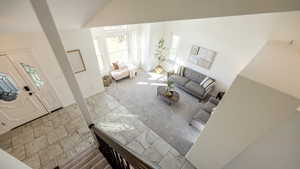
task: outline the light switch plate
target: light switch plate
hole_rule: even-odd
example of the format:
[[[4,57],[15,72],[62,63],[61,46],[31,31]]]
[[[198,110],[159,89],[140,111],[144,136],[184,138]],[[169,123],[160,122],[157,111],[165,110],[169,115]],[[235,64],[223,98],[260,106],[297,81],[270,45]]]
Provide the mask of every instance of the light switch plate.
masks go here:
[[[300,105],[297,109],[297,111],[299,111],[300,113]]]

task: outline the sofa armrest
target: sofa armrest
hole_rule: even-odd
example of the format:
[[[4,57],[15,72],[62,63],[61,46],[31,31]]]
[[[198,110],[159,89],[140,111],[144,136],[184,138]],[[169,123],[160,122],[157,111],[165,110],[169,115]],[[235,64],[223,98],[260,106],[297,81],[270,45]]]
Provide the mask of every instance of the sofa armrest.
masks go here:
[[[202,98],[204,98],[213,90],[215,86],[213,85],[210,86],[206,89],[204,94],[203,94]]]

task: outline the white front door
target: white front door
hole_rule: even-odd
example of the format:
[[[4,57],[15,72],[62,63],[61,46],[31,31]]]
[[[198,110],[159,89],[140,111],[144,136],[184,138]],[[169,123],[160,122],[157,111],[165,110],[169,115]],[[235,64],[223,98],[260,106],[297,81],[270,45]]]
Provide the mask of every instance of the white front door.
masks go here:
[[[1,120],[0,121],[1,128],[0,134],[5,132],[13,128],[43,115],[47,113],[46,109],[43,106],[34,93],[29,90],[27,92],[26,88],[27,84],[19,74],[7,55],[0,53],[0,116]]]
[[[54,90],[47,80],[47,79],[43,74],[43,73],[40,69],[38,64],[34,60],[32,51],[29,49],[20,49],[16,50],[12,50],[8,51],[8,55],[10,59],[15,66],[17,70],[18,71],[29,86],[30,90],[35,93],[35,94],[40,100],[47,110],[49,112],[50,112],[62,106],[61,103],[57,97],[55,92]]]

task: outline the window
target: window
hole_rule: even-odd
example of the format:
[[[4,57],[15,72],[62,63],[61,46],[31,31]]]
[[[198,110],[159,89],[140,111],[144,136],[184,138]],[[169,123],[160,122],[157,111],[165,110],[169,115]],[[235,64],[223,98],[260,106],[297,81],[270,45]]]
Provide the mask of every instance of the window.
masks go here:
[[[44,85],[44,81],[40,79],[40,77],[35,67],[22,63],[20,63],[23,68],[27,74],[28,74],[31,79],[33,83],[37,88],[40,88]]]
[[[123,33],[116,33],[116,34],[108,36],[105,39],[107,50],[111,63],[118,62],[128,63],[128,55],[129,51],[128,42],[128,38],[127,34]]]
[[[0,100],[9,101],[17,100],[16,99],[18,94],[18,90],[15,84],[11,78],[6,74],[2,73],[0,73]]]
[[[179,45],[180,37],[176,35],[173,35],[172,38],[171,45],[169,53],[169,59],[173,61],[176,61],[177,54],[177,50]]]
[[[137,35],[137,31],[138,27],[132,26],[123,25],[121,26],[113,26],[109,27],[97,28],[93,29],[92,32],[95,47],[99,65],[100,72],[103,74],[108,74],[111,70],[113,62],[121,62],[125,64],[125,65],[130,64],[139,65],[140,61],[140,57],[138,54],[139,51],[137,42],[138,40]]]

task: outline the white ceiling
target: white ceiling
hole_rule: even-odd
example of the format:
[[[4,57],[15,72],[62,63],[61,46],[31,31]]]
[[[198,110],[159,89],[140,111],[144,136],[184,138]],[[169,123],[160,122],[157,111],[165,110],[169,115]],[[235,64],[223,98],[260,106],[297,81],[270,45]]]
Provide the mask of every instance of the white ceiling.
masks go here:
[[[81,27],[92,17],[107,4],[110,0],[47,0],[52,13],[59,29],[65,30],[68,29],[77,29]],[[0,32],[31,32],[40,31],[41,29],[37,19],[34,13],[29,0],[0,0]]]

